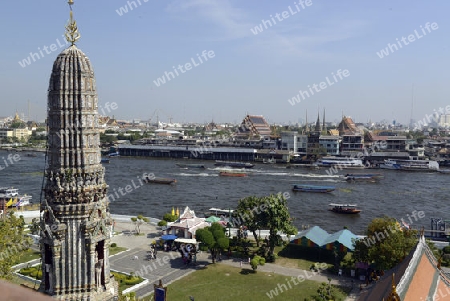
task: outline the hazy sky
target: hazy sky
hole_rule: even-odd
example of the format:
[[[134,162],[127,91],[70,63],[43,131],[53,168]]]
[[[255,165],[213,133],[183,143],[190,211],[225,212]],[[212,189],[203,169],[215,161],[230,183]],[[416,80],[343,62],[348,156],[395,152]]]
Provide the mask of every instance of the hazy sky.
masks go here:
[[[410,119],[412,94],[414,98],[413,118],[418,119],[450,104],[449,18],[450,4],[447,0],[427,1],[400,0],[356,1],[313,0],[309,2],[254,0],[136,0],[132,1],[118,0],[75,0],[74,15],[82,36],[77,45],[90,58],[95,71],[100,108],[108,112],[105,103],[117,103],[117,109],[108,111],[120,119],[156,119],[156,110],[160,120],[203,122],[212,120],[219,122],[239,122],[247,113],[264,115],[269,122],[294,123],[304,119],[306,109],[310,121],[326,108],[327,121],[337,121],[344,112],[358,122],[385,120],[407,123]],[[17,0],[3,2],[0,21],[3,42],[0,51],[1,72],[0,77],[1,116],[13,115],[16,110],[27,115],[27,101],[30,100],[31,118],[45,119],[48,83],[53,62],[66,45],[62,36],[69,16],[67,1],[60,0],[34,1]],[[157,80],[164,76],[165,84]],[[298,104],[293,97],[302,100]],[[383,48],[388,55],[381,54]],[[261,26],[257,33],[255,26]]]

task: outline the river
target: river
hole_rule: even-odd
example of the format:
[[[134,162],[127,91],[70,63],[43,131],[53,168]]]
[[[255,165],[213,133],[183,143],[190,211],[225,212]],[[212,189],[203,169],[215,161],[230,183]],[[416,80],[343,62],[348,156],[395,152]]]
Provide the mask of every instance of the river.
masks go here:
[[[115,214],[132,215],[142,214],[151,217],[160,218],[174,207],[183,210],[186,205],[200,214],[212,207],[227,209],[236,207],[239,199],[252,195],[263,196],[280,192],[289,192],[288,206],[295,225],[300,229],[305,226],[318,225],[331,233],[346,227],[357,234],[362,234],[372,219],[385,215],[404,220],[415,228],[424,227],[430,229],[430,218],[450,219],[450,206],[447,199],[450,194],[449,175],[432,172],[408,172],[385,170],[372,170],[384,174],[385,178],[378,183],[348,183],[342,178],[345,173],[358,171],[343,170],[334,175],[328,175],[325,170],[287,169],[285,165],[271,164],[257,164],[250,172],[248,177],[223,177],[218,175],[218,170],[212,161],[193,161],[205,165],[207,169],[181,169],[174,164],[184,160],[117,157],[111,159],[110,164],[105,164],[105,178],[109,188],[111,212]],[[34,203],[39,203],[45,157],[43,153],[37,153],[37,157],[29,157],[24,153],[20,153],[20,160],[11,164],[8,160],[8,152],[0,150],[0,186],[12,186],[19,189],[20,194],[32,194]],[[292,192],[291,187],[295,184],[336,185],[336,191],[327,194]],[[342,215],[328,211],[328,203],[340,203],[357,204],[363,211],[357,215]],[[177,179],[176,185],[146,184],[139,180],[144,173],[153,174],[158,177],[168,177]],[[414,211],[423,211],[424,218],[412,217]]]

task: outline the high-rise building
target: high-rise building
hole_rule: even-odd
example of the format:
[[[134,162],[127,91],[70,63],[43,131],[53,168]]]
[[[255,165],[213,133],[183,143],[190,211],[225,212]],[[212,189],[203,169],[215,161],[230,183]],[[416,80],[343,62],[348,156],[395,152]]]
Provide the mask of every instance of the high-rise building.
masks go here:
[[[443,114],[439,116],[438,126],[442,127],[446,127],[446,128],[450,127],[450,114]]]

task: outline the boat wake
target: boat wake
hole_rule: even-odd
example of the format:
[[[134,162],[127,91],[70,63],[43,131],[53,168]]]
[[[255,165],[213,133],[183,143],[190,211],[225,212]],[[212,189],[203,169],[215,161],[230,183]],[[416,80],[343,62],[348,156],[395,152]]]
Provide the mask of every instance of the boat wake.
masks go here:
[[[215,176],[219,176],[215,174],[201,173],[179,173],[174,175],[185,177],[204,177]]]
[[[252,170],[243,168],[233,168],[225,166],[222,167],[208,168],[208,170],[220,172],[223,171],[243,172],[249,173],[251,172],[254,173],[255,171],[256,170]]]
[[[289,173],[283,172],[257,172],[256,174],[266,175],[277,176],[289,176]]]
[[[296,180],[296,182],[325,182],[334,183],[338,183],[342,182],[341,180],[329,179],[325,179],[321,180],[317,179],[313,179],[307,180],[308,179],[303,179],[301,180]]]
[[[297,174],[295,173],[291,175],[294,176],[302,177],[315,178],[338,178],[341,176],[337,175],[327,175],[311,174]]]

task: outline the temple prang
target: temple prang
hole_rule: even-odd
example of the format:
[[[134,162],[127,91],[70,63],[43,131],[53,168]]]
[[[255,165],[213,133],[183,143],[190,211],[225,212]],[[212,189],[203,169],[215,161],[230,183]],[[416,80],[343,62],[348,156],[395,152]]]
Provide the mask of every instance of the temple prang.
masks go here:
[[[42,279],[40,291],[53,297],[58,300],[117,300],[119,286],[110,273],[109,254],[110,239],[112,234],[112,220],[110,216],[107,194],[108,186],[104,179],[104,168],[101,164],[100,137],[98,118],[98,100],[93,69],[88,58],[75,44],[80,37],[72,12],[73,0],[69,0],[71,9],[69,22],[66,28],[66,38],[72,45],[60,53],[54,62],[49,82],[48,97],[48,132],[44,196],[41,202],[41,236],[40,245],[42,260]]]

